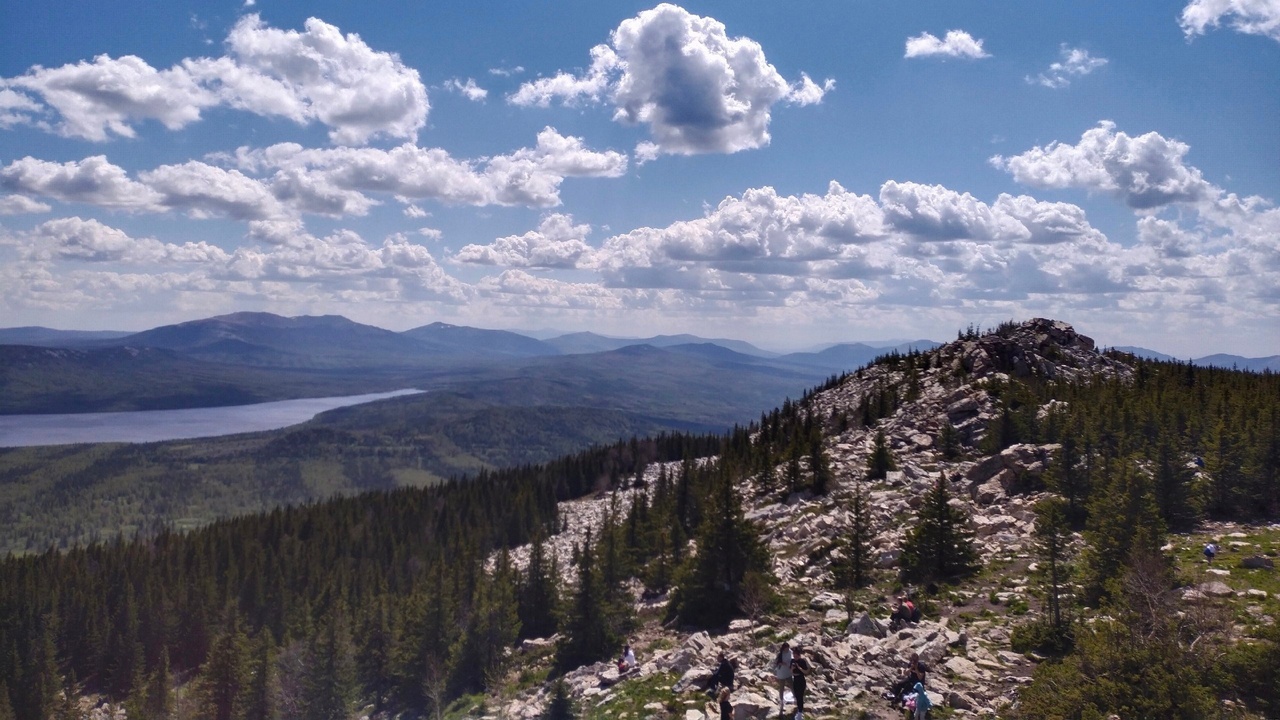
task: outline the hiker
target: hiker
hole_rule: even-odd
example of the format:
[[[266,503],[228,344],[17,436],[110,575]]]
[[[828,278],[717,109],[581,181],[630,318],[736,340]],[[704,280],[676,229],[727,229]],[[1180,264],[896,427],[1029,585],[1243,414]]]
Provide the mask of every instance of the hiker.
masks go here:
[[[618,663],[618,668],[619,672],[626,672],[633,669],[637,666],[637,661],[633,650],[629,644],[624,646],[623,654]]]
[[[897,599],[897,605],[890,619],[890,629],[894,631],[911,622],[918,622],[920,617],[919,612],[914,603],[905,596],[899,596]]]
[[[732,720],[733,716],[733,706],[730,701],[730,689],[726,687],[720,690],[718,701],[721,720]]]
[[[896,704],[901,703],[905,695],[917,682],[922,684],[926,681],[927,667],[920,659],[918,653],[913,652],[910,657],[906,674],[898,683],[894,684],[883,698],[890,700]]]
[[[735,668],[724,652],[719,653],[718,667],[710,679],[708,685],[708,693],[715,697],[718,688],[724,688],[728,690],[732,690],[734,685]]]
[[[793,692],[795,697],[796,707],[795,720],[803,720],[804,702],[807,689],[807,679],[812,670],[812,665],[804,656],[803,648],[797,646],[794,651],[791,665],[793,677]]]
[[[779,692],[780,714],[784,711],[787,690],[791,687],[793,675],[792,665],[793,655],[789,643],[785,642],[781,645],[774,662],[772,669],[778,685]]]
[[[932,703],[924,689],[922,682],[917,682],[914,686],[913,692],[915,693],[914,720],[926,720]]]
[[[1210,542],[1204,546],[1203,552],[1208,564],[1212,564],[1212,563],[1216,556],[1218,549],[1217,544]]]

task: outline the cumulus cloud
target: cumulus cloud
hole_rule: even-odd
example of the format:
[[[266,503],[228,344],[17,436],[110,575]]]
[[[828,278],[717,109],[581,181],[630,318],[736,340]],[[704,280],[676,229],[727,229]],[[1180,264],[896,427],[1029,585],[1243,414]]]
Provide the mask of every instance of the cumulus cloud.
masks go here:
[[[153,238],[133,238],[123,231],[92,219],[70,217],[47,221],[24,233],[21,239],[27,259],[46,260],[57,259],[93,262],[114,262],[157,263],[161,262],[200,263],[225,261],[229,256],[222,249],[204,242],[179,245],[161,242]]]
[[[10,215],[40,213],[51,211],[51,206],[45,203],[33,200],[21,195],[0,196],[0,215]]]
[[[584,240],[591,231],[589,224],[574,225],[572,215],[554,213],[543,217],[537,229],[522,234],[499,238],[487,245],[473,244],[465,246],[456,253],[453,260],[463,263],[512,267],[557,268],[575,268],[583,260],[590,257],[593,249]]]
[[[1218,27],[1224,20],[1235,30],[1242,33],[1261,35],[1280,42],[1280,3],[1275,0],[1193,0],[1183,9],[1179,22],[1188,38],[1205,34],[1209,29]]]
[[[454,78],[447,81],[443,86],[448,90],[455,92],[474,102],[481,102],[487,98],[488,92],[486,89],[479,87],[473,78],[468,78],[464,81],[458,78]]]
[[[1114,122],[1104,121],[1083,134],[1079,143],[1073,145],[1057,142],[1010,157],[995,156],[990,159],[994,166],[1010,173],[1018,182],[1040,188],[1077,188],[1116,195],[1135,209],[1148,209],[1179,202],[1192,202],[1211,199],[1220,192],[1203,178],[1199,170],[1184,163],[1183,159],[1190,147],[1183,142],[1166,138],[1153,131],[1134,138],[1117,130]]]
[[[32,123],[68,136],[103,142],[113,135],[135,138],[137,122],[153,120],[174,131],[200,119],[203,110],[222,105],[265,116],[283,117],[303,125],[316,120],[328,126],[333,143],[359,145],[379,135],[413,139],[425,123],[429,107],[426,91],[416,70],[406,67],[396,54],[374,51],[356,34],[343,35],[338,28],[311,17],[302,32],[268,27],[255,13],[239,19],[226,38],[227,55],[215,58],[188,58],[166,70],[158,70],[134,55],[113,58],[106,55],[54,68],[35,66],[22,75],[0,81],[0,124]],[[45,113],[57,113],[57,122],[40,118]],[[37,105],[31,96],[38,96],[44,105]]]
[[[389,149],[357,148],[308,149],[290,142],[261,149],[240,148],[234,159],[242,169],[254,171],[271,170],[307,179],[312,185],[352,193],[383,192],[409,200],[432,199],[451,204],[555,206],[559,204],[559,186],[566,177],[617,177],[626,171],[627,157],[618,152],[589,150],[580,138],[560,135],[553,127],[540,131],[535,147],[476,161],[457,160],[443,150],[406,144]]]
[[[41,160],[29,156],[15,161],[0,169],[0,189],[9,192],[41,196],[66,202],[82,202],[105,208],[138,211],[160,209],[161,195],[144,184],[130,178],[124,169],[109,162],[105,156],[92,156],[80,161],[57,163]]]
[[[983,40],[973,38],[968,32],[961,30],[949,30],[942,40],[928,32],[906,39],[904,58],[933,57],[972,59],[983,59],[991,56],[983,50]]]
[[[1034,77],[1027,77],[1027,82],[1053,89],[1059,89],[1068,86],[1074,79],[1085,76],[1104,66],[1109,62],[1106,58],[1094,57],[1085,49],[1068,47],[1065,43],[1060,50],[1061,60],[1050,65],[1047,71]]]
[[[668,154],[728,153],[761,147],[770,143],[768,129],[773,105],[786,100],[802,105],[819,102],[834,85],[830,79],[819,86],[806,76],[791,86],[766,59],[762,47],[749,37],[730,38],[724,25],[713,18],[694,15],[675,5],[665,3],[624,21],[611,33],[610,42],[591,49],[591,64],[579,74],[564,72],[525,83],[507,99],[515,105],[547,107],[554,99],[569,104],[609,102],[614,108],[614,120],[648,126],[653,139],[651,147]]]

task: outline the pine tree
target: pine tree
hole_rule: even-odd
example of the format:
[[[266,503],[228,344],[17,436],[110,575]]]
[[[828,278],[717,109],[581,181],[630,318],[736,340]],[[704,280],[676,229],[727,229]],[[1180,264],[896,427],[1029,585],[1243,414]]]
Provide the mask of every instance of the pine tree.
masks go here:
[[[835,569],[837,584],[842,587],[859,588],[869,583],[873,566],[871,542],[873,535],[873,531],[864,483],[856,482],[854,490],[854,495],[851,510],[851,528],[843,547],[845,555],[842,561]]]
[[[209,720],[240,720],[244,710],[244,698],[249,672],[247,658],[247,640],[236,624],[214,642],[199,681],[200,712],[202,718]]]
[[[883,430],[876,432],[872,452],[868,459],[868,468],[867,477],[871,480],[882,480],[886,478],[888,472],[896,469],[896,465]]]
[[[310,720],[348,720],[355,695],[355,671],[350,634],[346,627],[345,610],[339,606],[330,609],[309,648],[309,664],[305,685],[307,691],[304,716]]]
[[[557,665],[562,669],[569,669],[607,657],[618,644],[618,638],[613,629],[607,606],[605,589],[595,564],[595,549],[591,546],[592,534],[588,529],[583,547],[577,550],[577,583],[563,630],[564,635],[557,649]]]
[[[276,720],[280,715],[277,698],[278,688],[276,665],[276,652],[271,632],[265,628],[259,631],[259,636],[252,649],[253,657],[250,666],[250,675],[247,683],[244,720]]]
[[[16,718],[11,702],[8,685],[4,680],[0,680],[0,720],[15,720]]]
[[[818,495],[826,495],[832,480],[832,472],[822,441],[821,435],[817,434],[810,442],[809,465],[812,478],[812,491]]]
[[[1100,483],[1088,508],[1089,516],[1084,535],[1087,544],[1082,555],[1085,603],[1094,605],[1117,594],[1114,585],[1122,577],[1131,557],[1159,555],[1165,533],[1153,492],[1151,478],[1126,458],[1110,462],[1102,468]]]
[[[561,677],[553,684],[552,696],[540,720],[577,720],[577,710],[569,694],[567,685]]]
[[[549,637],[557,631],[557,611],[559,604],[559,578],[551,575],[552,570],[550,561],[546,556],[546,545],[540,532],[534,536],[530,549],[529,560],[519,590],[518,612],[520,623],[520,637]]]
[[[1049,629],[1048,638],[1056,650],[1065,650],[1068,644],[1069,618],[1064,611],[1063,605],[1070,602],[1071,587],[1069,581],[1072,572],[1068,557],[1071,534],[1067,513],[1067,503],[1061,498],[1049,497],[1037,503],[1035,531],[1037,556],[1044,574],[1045,621]]]
[[[392,651],[396,640],[391,624],[387,601],[383,598],[379,598],[369,606],[363,616],[359,631],[356,663],[358,680],[365,693],[372,699],[375,713],[383,710],[394,688],[394,680],[392,668]]]
[[[682,621],[705,626],[720,626],[742,613],[743,580],[751,573],[767,574],[769,569],[768,557],[755,525],[746,519],[739,496],[727,471],[717,472],[714,487],[708,500],[709,506],[697,537],[697,552],[682,566],[677,584],[679,589],[672,601],[676,613]]]
[[[979,563],[967,517],[961,509],[951,506],[949,484],[944,473],[940,475],[933,488],[926,496],[917,518],[917,522],[904,541],[901,559],[903,577],[909,581],[931,582],[953,580],[970,574],[978,568]]]

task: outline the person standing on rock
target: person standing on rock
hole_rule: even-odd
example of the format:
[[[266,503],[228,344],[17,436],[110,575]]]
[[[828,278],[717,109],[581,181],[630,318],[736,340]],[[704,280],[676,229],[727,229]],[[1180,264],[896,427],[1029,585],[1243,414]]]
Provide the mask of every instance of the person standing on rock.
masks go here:
[[[730,689],[726,687],[720,690],[719,697],[719,704],[720,720],[732,720],[733,716],[733,706],[730,701]]]
[[[804,702],[807,689],[807,679],[812,670],[812,664],[805,658],[802,647],[797,647],[794,651],[791,667],[793,676],[793,688],[796,704],[795,720],[803,720]]]
[[[793,655],[789,643],[784,642],[780,647],[772,669],[778,684],[779,692],[780,714],[784,712],[787,688],[791,687],[793,675],[792,665]]]

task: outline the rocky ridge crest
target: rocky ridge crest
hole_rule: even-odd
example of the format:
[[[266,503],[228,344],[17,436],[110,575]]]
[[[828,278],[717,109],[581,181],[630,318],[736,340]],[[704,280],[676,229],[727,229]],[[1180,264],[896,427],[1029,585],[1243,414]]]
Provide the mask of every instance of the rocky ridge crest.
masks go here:
[[[835,479],[827,496],[759,497],[753,477],[740,481],[748,518],[757,523],[770,550],[774,573],[789,597],[799,599],[785,614],[732,622],[726,633],[688,632],[650,622],[635,636],[640,668],[622,676],[609,662],[580,668],[565,676],[572,693],[584,707],[604,705],[628,683],[664,673],[684,705],[674,713],[671,704],[651,703],[646,717],[714,718],[706,696],[693,691],[711,675],[720,651],[738,659],[740,684],[733,696],[736,718],[760,718],[778,715],[777,693],[767,669],[781,639],[805,645],[816,668],[810,687],[810,717],[898,717],[878,695],[902,674],[904,657],[916,651],[931,667],[929,692],[935,703],[951,707],[956,716],[991,716],[1013,701],[1018,686],[1028,681],[1034,661],[1009,647],[1011,616],[981,611],[1022,603],[1023,612],[1036,612],[1036,602],[1026,603],[1036,495],[1023,492],[1027,479],[1043,473],[1057,445],[1015,445],[993,455],[947,459],[939,446],[944,427],[951,425],[968,451],[977,447],[1000,410],[991,388],[1014,378],[1077,381],[1106,377],[1131,378],[1131,367],[1098,353],[1092,340],[1061,321],[1035,319],[980,336],[966,337],[923,354],[911,378],[901,364],[879,363],[863,369],[810,399],[809,409],[822,419],[855,413],[868,396],[887,388],[910,389],[911,398],[870,427],[857,426],[825,436],[824,445]],[[986,570],[981,580],[950,592],[951,606],[940,601],[934,614],[917,625],[890,634],[887,630],[888,605],[876,604],[850,615],[844,594],[833,592],[832,566],[841,556],[836,540],[849,532],[854,485],[863,477],[876,432],[883,432],[899,467],[882,482],[867,483],[877,562],[886,574],[897,569],[902,541],[926,492],[944,472],[955,491],[953,501],[968,511]],[[611,500],[606,496],[563,504],[567,528],[552,541],[562,560],[588,527],[598,527]],[[542,685],[503,702],[503,718],[538,718],[550,694]],[[529,641],[521,653],[545,652],[547,641]],[[654,607],[636,588],[638,610]],[[527,557],[527,547],[512,553],[519,564]],[[625,508],[636,489],[619,498]]]

